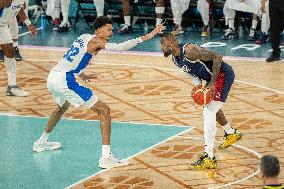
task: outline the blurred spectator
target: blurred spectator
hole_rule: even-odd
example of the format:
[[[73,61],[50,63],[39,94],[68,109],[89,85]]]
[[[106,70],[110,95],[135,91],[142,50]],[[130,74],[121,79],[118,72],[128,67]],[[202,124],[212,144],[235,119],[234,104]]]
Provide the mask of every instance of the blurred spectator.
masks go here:
[[[69,10],[70,0],[47,0],[47,8],[46,13],[47,15],[52,17],[54,27],[53,28],[54,31],[63,32],[65,32],[69,30],[71,26],[69,21],[68,18]],[[60,11],[62,14],[63,19],[61,23],[60,21]]]
[[[122,0],[123,11],[124,19],[124,23],[121,29],[119,29],[117,33],[120,34],[126,34],[132,31],[131,21],[130,12],[131,7],[130,6],[130,1],[132,1],[137,4],[138,0]],[[164,4],[164,0],[153,0],[156,4],[155,10],[156,14],[156,25],[158,25],[162,23],[162,17],[164,13],[165,9]]]
[[[227,26],[228,24],[228,29],[226,30],[224,35],[221,37],[225,40],[233,39],[237,37],[237,34],[235,30],[235,21],[234,23],[236,11],[239,11],[253,13],[258,15],[259,13],[259,0],[226,0],[223,10],[225,18],[226,24]]]
[[[284,189],[284,186],[279,183],[278,178],[277,178],[280,172],[280,166],[278,158],[272,155],[266,155],[262,157],[260,161],[260,176],[262,180],[264,186],[263,189]]]
[[[104,14],[104,0],[93,0],[95,7],[96,7],[97,17],[105,15]]]
[[[210,0],[198,0],[197,4],[197,8],[201,15],[203,23],[203,27],[201,35],[202,37],[206,37],[210,35],[209,18],[210,2]]]
[[[185,11],[189,8],[190,0],[171,0],[171,7],[173,14],[173,19],[175,26],[172,32],[172,33],[176,35],[184,33],[184,31],[181,25],[182,20],[182,16]],[[209,10],[210,0],[198,0],[197,3],[197,8],[201,15],[201,16],[203,23],[203,27],[201,35],[203,37],[209,36],[210,35],[209,18]]]
[[[273,52],[272,52],[271,56],[266,59],[267,62],[271,62],[280,60],[280,54],[281,52],[279,46],[280,46],[281,36],[281,29],[282,23],[284,20],[284,5],[283,0],[270,0],[269,5],[270,26],[271,36],[271,40]],[[266,3],[266,0],[261,0],[261,10],[262,12],[266,11],[264,4]]]
[[[256,40],[256,44],[263,44],[267,42],[269,37],[268,35],[268,31],[270,26],[270,22],[268,6],[269,6],[269,0],[267,0],[264,6],[266,11],[262,12],[260,12],[261,24],[261,32],[260,37]],[[253,14],[252,25],[250,31],[249,37],[247,38],[251,41],[254,41],[256,38],[256,29],[258,22],[258,16],[255,14]]]
[[[173,15],[173,21],[175,25],[175,26],[172,32],[175,36],[176,35],[184,33],[184,31],[181,25],[182,20],[182,16],[184,12],[188,9],[190,1],[191,0],[171,0],[170,3],[171,3],[171,7]]]

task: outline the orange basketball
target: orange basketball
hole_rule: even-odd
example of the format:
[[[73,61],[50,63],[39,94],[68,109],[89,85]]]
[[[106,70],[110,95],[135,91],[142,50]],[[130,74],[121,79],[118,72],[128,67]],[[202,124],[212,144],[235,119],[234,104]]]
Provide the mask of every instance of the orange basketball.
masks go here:
[[[192,89],[192,97],[195,103],[202,106],[207,104],[210,103],[211,99],[211,94],[209,89],[205,88],[204,88],[200,85],[197,86]]]

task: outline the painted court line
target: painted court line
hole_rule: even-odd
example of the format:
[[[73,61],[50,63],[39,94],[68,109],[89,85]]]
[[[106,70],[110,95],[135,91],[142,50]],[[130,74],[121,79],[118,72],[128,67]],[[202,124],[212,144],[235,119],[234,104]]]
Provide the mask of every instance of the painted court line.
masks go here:
[[[230,182],[226,184],[213,187],[209,187],[208,189],[214,189],[230,186],[234,184],[237,184],[253,177],[257,175],[257,173],[258,175],[260,171],[259,167],[256,171],[249,175],[241,179],[233,181],[234,182]],[[259,153],[253,150],[243,146],[235,144],[231,145],[233,146],[240,149],[248,152],[253,154],[259,158],[260,159],[262,155]],[[195,137],[191,137],[177,136],[178,138],[189,139],[200,140],[204,140],[203,138]],[[214,142],[221,143],[221,141],[220,141],[216,141]]]
[[[165,127],[173,127],[188,128],[192,128],[191,126],[173,125],[168,124],[152,123],[133,122],[131,122],[133,121],[110,121],[113,123],[129,123],[135,125],[146,125],[153,126],[157,125]],[[18,117],[31,118],[50,118],[48,117],[42,117],[30,115],[20,115],[9,113],[4,112],[0,112],[0,116]],[[99,122],[99,120],[86,120],[74,118],[70,117],[72,118],[63,118],[60,120],[66,120],[77,121],[94,122]]]
[[[196,127],[192,127],[184,131],[178,133],[160,142],[145,149],[125,159],[127,159],[128,160],[133,158],[153,148],[154,148],[159,145],[168,141],[183,134],[184,133],[189,132]],[[66,187],[65,189],[68,189],[89,179],[97,175],[107,171],[113,168],[108,168],[110,169],[104,169],[92,175],[77,182],[71,185]]]

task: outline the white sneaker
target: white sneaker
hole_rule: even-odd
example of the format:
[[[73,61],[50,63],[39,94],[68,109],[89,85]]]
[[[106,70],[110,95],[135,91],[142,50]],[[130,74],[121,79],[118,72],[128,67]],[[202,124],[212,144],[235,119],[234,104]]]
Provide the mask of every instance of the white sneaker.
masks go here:
[[[14,86],[8,86],[7,88],[6,95],[9,96],[15,96],[24,97],[29,96],[29,93],[23,90],[19,87],[16,85]]]
[[[61,143],[57,142],[51,142],[47,141],[41,142],[37,140],[34,143],[33,150],[36,152],[41,152],[49,150],[55,150],[60,148],[61,147]]]
[[[114,167],[124,166],[129,164],[127,160],[118,159],[114,157],[112,153],[111,153],[109,157],[103,157],[101,156],[99,161],[99,165],[98,165],[99,167],[104,169]]]

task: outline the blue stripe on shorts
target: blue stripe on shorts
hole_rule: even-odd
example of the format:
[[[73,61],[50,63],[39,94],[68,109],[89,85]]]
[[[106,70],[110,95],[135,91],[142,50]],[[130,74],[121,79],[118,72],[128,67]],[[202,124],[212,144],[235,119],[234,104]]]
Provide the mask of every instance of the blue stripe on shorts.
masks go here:
[[[90,89],[83,86],[79,85],[79,83],[77,83],[75,77],[73,73],[67,72],[66,75],[66,79],[68,88],[73,91],[81,97],[85,102],[89,100],[93,95],[93,93]]]

